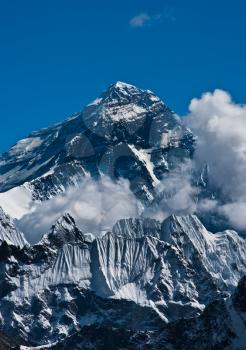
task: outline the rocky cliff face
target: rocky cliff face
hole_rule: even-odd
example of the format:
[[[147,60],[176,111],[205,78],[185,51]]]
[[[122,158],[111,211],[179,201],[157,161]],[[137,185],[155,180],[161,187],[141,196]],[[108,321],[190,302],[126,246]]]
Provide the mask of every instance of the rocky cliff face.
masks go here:
[[[54,350],[63,349],[83,349],[87,350],[94,348],[101,350],[107,349],[112,350],[127,349],[132,350],[136,349],[157,350],[168,349],[177,350],[182,349],[186,350],[193,349],[199,349],[203,350],[214,349],[222,350],[227,349],[236,350],[241,350],[245,349],[245,328],[246,314],[244,308],[238,308],[235,304],[236,300],[244,297],[246,292],[245,287],[245,275],[240,281],[233,296],[226,299],[217,300],[208,305],[204,311],[200,316],[188,319],[184,319],[164,325],[161,330],[155,331],[145,331],[135,332],[131,330],[121,329],[97,325],[84,326],[80,331],[69,337],[65,340],[51,346],[50,348]]]
[[[59,341],[85,325],[90,324],[113,327],[121,327],[137,331],[147,330],[152,331],[159,329],[167,323],[183,318],[194,317],[201,314],[205,306],[232,293],[241,276],[246,273],[246,245],[244,239],[239,237],[236,232],[230,231],[214,234],[208,232],[196,216],[170,217],[161,224],[153,220],[127,219],[117,222],[112,231],[107,233],[101,238],[88,242],[83,234],[77,227],[71,216],[67,214],[57,221],[48,234],[36,245],[20,247],[12,244],[2,243],[1,249],[7,252],[1,262],[2,280],[7,280],[10,287],[2,294],[1,307],[1,326],[4,331],[11,334],[17,329],[20,337],[38,345]]]
[[[80,112],[60,124],[33,133],[0,156],[0,204],[8,213],[0,208],[0,345],[5,349],[22,344],[21,349],[153,349],[245,349],[245,309],[246,242],[235,231],[229,230],[213,234],[206,229],[196,215],[172,215],[160,222],[151,218],[121,218],[106,232],[95,235],[82,232],[70,214],[64,212],[37,244],[30,245],[8,214],[12,213],[18,219],[31,210],[32,203],[47,201],[70,188],[79,186],[83,177],[91,177],[96,181],[107,174],[113,181],[123,177],[129,180],[130,188],[144,208],[152,202],[152,214],[160,200],[172,194],[173,189],[167,186],[160,194],[157,189],[164,176],[175,169],[181,169],[192,156],[195,145],[195,138],[176,115],[154,94],[125,83],[117,82],[109,87],[104,93]],[[201,187],[199,194],[202,198],[209,198],[215,194],[208,184],[209,171],[204,166],[204,171],[196,185]]]
[[[0,157],[0,192],[5,192],[21,185],[21,192],[31,192],[33,200],[43,200],[48,199],[64,191],[67,187],[77,185],[85,175],[90,175],[94,178],[98,178],[102,172],[114,179],[125,176],[130,182],[131,188],[136,195],[144,201],[153,199],[154,189],[162,175],[190,156],[193,152],[194,138],[191,132],[183,126],[178,117],[156,96],[150,91],[142,90],[128,84],[117,82],[109,87],[103,94],[84,109],[66,121],[52,127],[35,132],[25,139],[20,141]]]
[[[17,229],[16,228],[12,219],[3,211],[1,207],[0,208],[0,242],[6,242],[7,244],[14,245],[18,246],[22,248],[24,245],[28,245],[27,241],[25,239],[23,234]]]

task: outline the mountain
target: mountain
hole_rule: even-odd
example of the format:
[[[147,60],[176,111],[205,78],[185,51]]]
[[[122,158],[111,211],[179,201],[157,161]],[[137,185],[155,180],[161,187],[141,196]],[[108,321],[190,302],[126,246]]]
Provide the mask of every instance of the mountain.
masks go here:
[[[245,349],[246,338],[245,334],[246,312],[245,304],[246,286],[246,275],[240,281],[233,295],[225,299],[217,300],[208,305],[200,316],[188,319],[184,319],[169,323],[157,331],[144,331],[136,332],[129,330],[96,325],[85,326],[79,331],[62,341],[49,347],[51,350],[80,349],[87,350],[91,349],[104,350],[114,350],[125,349],[132,350],[136,349],[155,350],[159,350],[168,349],[177,350],[181,349],[186,350],[203,350],[214,349],[221,350],[225,349],[236,350],[241,350]]]
[[[3,211],[1,207],[0,208],[0,243],[5,242],[11,245],[15,245],[21,247],[21,249],[24,245],[28,245],[27,241],[25,239],[23,234],[17,229],[16,228],[12,219]]]
[[[31,344],[28,343],[24,341],[20,338],[12,336],[9,336],[2,332],[0,332],[0,350],[21,349],[20,348],[20,346],[27,347],[30,349]]]
[[[218,299],[223,299],[232,293],[242,275],[246,274],[246,242],[236,232],[230,231],[214,234],[208,232],[196,216],[172,216],[160,223],[149,219],[127,219],[117,222],[112,231],[88,243],[70,215],[66,214],[55,223],[48,234],[45,234],[39,243],[33,246],[17,247],[4,242],[0,248],[7,252],[1,262],[2,280],[8,276],[8,283],[11,287],[1,297],[1,329],[8,334],[16,334],[25,341],[38,345],[54,343],[63,339],[87,325],[128,329],[135,332],[146,331],[156,331],[164,327],[167,323],[200,315],[206,306]]]
[[[171,184],[164,181],[167,174],[175,172],[190,177],[190,169],[186,170],[187,163],[193,156],[197,139],[175,114],[153,93],[122,82],[116,82],[80,112],[54,126],[33,133],[0,156],[0,349],[88,349],[107,350],[154,349],[244,350],[246,325],[245,307],[246,283],[246,240],[232,229],[212,233],[202,224],[214,220],[207,215],[202,223],[197,215],[183,215],[183,210],[158,221],[157,206],[175,193]],[[83,178],[99,181],[106,174],[113,182],[123,177],[128,180],[132,191],[145,211],[141,217],[121,217],[105,232],[83,232],[80,220],[75,220],[69,211],[60,209],[60,216],[56,221],[52,219],[52,203],[63,209],[63,197],[54,197],[71,189],[83,191]],[[26,233],[30,238],[41,221],[53,222],[37,244],[29,244],[20,229],[19,220],[27,213],[31,214],[48,203],[50,208],[44,216],[41,211]],[[199,174],[192,174],[192,184],[202,189],[197,194],[203,199],[214,199],[215,190],[209,185],[209,168],[205,164]],[[98,219],[86,200],[83,206],[73,205],[78,218],[87,210],[95,222]],[[186,190],[182,178],[178,176],[177,183]],[[178,203],[184,200],[182,193],[177,198]],[[117,204],[128,206],[126,202]],[[107,212],[102,203],[102,211]]]
[[[186,128],[178,117],[155,95],[149,90],[145,91],[125,83],[117,82],[109,87],[104,93],[80,112],[60,124],[33,133],[13,146],[5,153],[0,156],[0,203],[10,215],[20,217],[27,210],[30,200],[46,200],[64,191],[69,186],[76,186],[84,176],[89,175],[97,179],[102,174],[106,174],[113,179],[123,177],[129,180],[132,191],[143,201],[151,201],[154,195],[155,187],[165,173],[192,155],[195,141],[191,131]]]

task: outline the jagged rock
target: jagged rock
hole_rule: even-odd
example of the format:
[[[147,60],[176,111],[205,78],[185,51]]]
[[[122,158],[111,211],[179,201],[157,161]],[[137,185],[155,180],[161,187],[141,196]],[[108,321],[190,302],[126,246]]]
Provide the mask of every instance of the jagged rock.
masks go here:
[[[0,156],[0,192],[5,192],[14,188],[16,193],[10,192],[12,200],[21,197],[28,202],[31,193],[33,200],[46,200],[65,190],[69,186],[76,186],[86,174],[90,174],[93,178],[98,178],[102,173],[114,178],[124,177],[129,180],[133,191],[138,197],[145,201],[153,200],[153,191],[162,175],[192,155],[194,146],[194,138],[190,130],[186,129],[179,118],[156,96],[149,90],[145,91],[128,84],[117,82],[109,87],[99,98],[71,118],[57,125],[33,133],[25,139],[20,141],[8,151]],[[16,207],[12,215],[16,215]],[[4,203],[0,196],[0,203]],[[20,214],[24,208],[20,208]]]
[[[20,336],[27,341],[43,344],[56,341],[68,336],[71,332],[86,324],[99,324],[103,326],[132,328],[148,331],[162,327],[168,322],[182,318],[189,318],[201,314],[205,306],[217,299],[223,299],[232,293],[241,276],[246,273],[245,259],[246,253],[246,242],[233,231],[215,234],[209,233],[195,216],[171,216],[162,223],[147,219],[121,219],[114,227],[114,232],[109,232],[89,243],[85,243],[83,234],[78,230],[72,217],[67,213],[57,221],[50,231],[37,245],[22,248],[10,246],[4,248],[9,252],[2,260],[2,281],[8,282],[9,288],[5,288],[6,293],[2,296],[0,309],[3,328],[7,333],[17,329]],[[240,291],[241,297],[234,300],[244,300]],[[223,303],[218,305],[223,310]],[[137,313],[140,318],[136,321]]]
[[[122,219],[120,220],[113,226],[112,231],[113,234],[125,237],[132,238],[140,238],[145,236],[148,235],[159,238],[161,229],[161,224],[157,221],[153,219],[148,218],[142,219],[134,219],[130,218],[128,219]]]
[[[66,214],[59,218],[48,233],[36,244],[31,247],[15,226],[14,221],[0,208],[0,325],[2,330],[11,336],[15,335],[33,345],[41,345],[51,349],[124,349],[205,349],[245,349],[246,304],[245,297],[245,278],[240,279],[246,272],[246,242],[236,232],[228,230],[214,234],[208,232],[195,215],[180,216],[172,215],[161,223],[149,218],[125,218],[118,221],[111,230],[99,238],[81,232],[70,215]],[[31,202],[48,200],[72,186],[78,186],[85,175],[97,179],[104,174],[115,180],[122,177],[129,180],[131,189],[145,206],[157,203],[170,194],[168,188],[157,196],[156,189],[166,173],[182,166],[183,162],[192,157],[195,141],[194,137],[177,116],[156,96],[149,90],[145,91],[128,84],[117,82],[109,87],[102,95],[71,118],[52,127],[35,132],[19,142],[0,157],[0,202],[18,219],[28,212]],[[214,191],[209,184],[209,168],[204,168],[197,181],[201,198],[214,198]]]
[[[241,278],[237,287],[234,293],[233,300],[233,302],[234,308],[240,312],[246,312],[246,276],[245,276]]]
[[[56,222],[52,227],[49,233],[43,236],[42,241],[41,239],[40,244],[44,244],[53,247],[57,248],[61,248],[64,244],[69,243],[76,243],[83,244],[85,240],[83,235],[76,225],[74,220],[71,216],[70,214],[66,214],[59,218]]]
[[[125,349],[132,350],[136,349],[157,350],[169,349],[172,350],[188,350],[192,349],[197,350],[224,350],[228,349],[235,350],[244,350],[246,339],[246,314],[245,310],[240,309],[231,301],[239,298],[245,298],[245,276],[240,281],[236,291],[233,296],[226,299],[217,300],[208,305],[204,311],[200,316],[188,319],[183,319],[164,325],[160,330],[152,331],[135,331],[130,328],[115,328],[98,324],[81,327],[82,329],[59,343],[51,346],[51,350],[64,349],[83,349],[85,350],[95,348],[99,350],[116,350]]]
[[[22,247],[25,245],[28,245],[27,241],[25,240],[24,236],[21,232],[17,230],[12,220],[9,215],[8,215],[3,211],[1,207],[0,208],[0,243],[5,241],[8,244],[17,246]]]
[[[207,231],[198,218],[194,215],[180,216],[173,215],[163,221],[162,226],[161,239],[181,249],[185,257],[193,266],[200,265],[200,273],[205,269],[211,276],[213,280],[219,283],[218,287],[224,289],[223,284],[227,284],[228,288],[234,287],[244,272],[246,267],[246,263],[245,259],[246,255],[246,246],[245,239],[241,237],[234,231],[226,230],[226,231],[213,234]]]

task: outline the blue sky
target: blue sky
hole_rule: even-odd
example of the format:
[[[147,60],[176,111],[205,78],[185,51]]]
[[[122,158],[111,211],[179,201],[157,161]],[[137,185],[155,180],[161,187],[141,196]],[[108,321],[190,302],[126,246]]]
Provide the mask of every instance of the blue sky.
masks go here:
[[[0,0],[0,37],[1,41],[0,68],[0,115],[1,119],[0,138],[0,152],[5,150],[17,140],[32,131],[50,125],[67,117],[80,109],[114,81],[120,80],[153,90],[173,109],[179,114],[185,114],[191,98],[216,88],[228,90],[237,102],[246,102],[246,23],[245,19],[246,3],[242,0],[209,0],[205,1],[189,0],[160,1],[156,0],[65,0]]]

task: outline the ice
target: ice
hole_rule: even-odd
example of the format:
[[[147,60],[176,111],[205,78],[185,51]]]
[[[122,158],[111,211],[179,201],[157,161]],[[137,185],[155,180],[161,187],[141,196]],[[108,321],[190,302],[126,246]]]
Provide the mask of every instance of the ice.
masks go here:
[[[31,137],[29,138],[23,139],[21,140],[14,146],[10,149],[10,154],[16,156],[17,158],[22,157],[28,152],[30,152],[34,150],[34,149],[38,147],[42,144],[42,140],[38,137]]]
[[[154,173],[154,166],[152,162],[151,161],[151,155],[150,157],[151,150],[139,149],[139,150],[133,145],[129,145],[129,146],[133,152],[137,157],[146,167],[153,181],[153,185],[156,186],[161,182],[159,181]]]
[[[19,219],[25,215],[26,214],[30,212],[32,201],[32,195],[30,190],[25,186],[18,186],[6,192],[0,193],[0,205],[4,210],[7,214],[8,214],[13,218]]]
[[[25,245],[29,245],[25,239],[23,234],[17,229],[16,228],[12,219],[3,211],[1,207],[0,208],[0,243],[4,241],[9,244],[21,247],[21,248]]]

